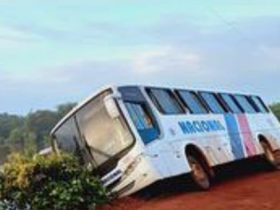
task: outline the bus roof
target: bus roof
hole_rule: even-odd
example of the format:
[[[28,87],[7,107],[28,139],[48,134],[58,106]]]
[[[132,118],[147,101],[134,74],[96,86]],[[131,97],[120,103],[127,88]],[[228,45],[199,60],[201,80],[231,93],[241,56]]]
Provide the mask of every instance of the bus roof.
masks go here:
[[[166,88],[182,90],[199,91],[206,91],[206,90],[202,90],[197,88],[189,88],[191,89],[184,87],[177,87],[165,85],[164,86],[154,85],[140,85],[134,84],[136,85],[121,85],[117,86],[113,85],[108,85],[101,88],[97,90],[92,94],[88,97],[79,103],[69,112],[61,119],[51,131],[50,133],[51,137],[63,123],[79,110],[86,104],[99,94],[107,90],[115,90],[119,87],[138,87],[157,88]],[[258,95],[252,94],[244,94],[236,93],[225,91],[211,90],[207,90],[207,91],[207,92],[222,93],[226,93],[238,95],[245,95],[256,96]]]

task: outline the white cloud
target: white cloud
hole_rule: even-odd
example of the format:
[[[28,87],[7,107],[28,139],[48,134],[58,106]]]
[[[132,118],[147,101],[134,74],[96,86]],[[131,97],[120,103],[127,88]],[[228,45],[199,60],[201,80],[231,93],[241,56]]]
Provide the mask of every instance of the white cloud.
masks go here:
[[[1,52],[4,51],[10,51],[19,50],[25,48],[30,48],[33,42],[39,38],[39,37],[31,33],[25,32],[16,28],[10,27],[1,26],[0,29],[0,48]]]
[[[22,42],[31,41],[39,37],[29,32],[26,32],[20,29],[18,29],[14,27],[1,26],[0,29],[0,39],[13,41],[16,42]]]
[[[179,71],[188,71],[190,72],[199,69],[201,62],[201,57],[199,54],[191,52],[183,52],[178,49],[170,47],[161,47],[163,48],[158,48],[154,50],[147,51],[139,53],[132,61],[133,69],[137,74],[152,74],[159,73],[165,71],[172,71],[175,73]]]

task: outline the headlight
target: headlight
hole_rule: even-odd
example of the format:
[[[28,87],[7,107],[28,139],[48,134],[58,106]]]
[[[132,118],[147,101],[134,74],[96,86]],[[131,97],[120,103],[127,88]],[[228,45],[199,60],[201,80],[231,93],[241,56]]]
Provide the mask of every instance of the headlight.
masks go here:
[[[123,178],[125,178],[131,174],[139,164],[140,163],[142,159],[141,155],[140,155],[136,157],[128,166],[124,172],[124,174]]]

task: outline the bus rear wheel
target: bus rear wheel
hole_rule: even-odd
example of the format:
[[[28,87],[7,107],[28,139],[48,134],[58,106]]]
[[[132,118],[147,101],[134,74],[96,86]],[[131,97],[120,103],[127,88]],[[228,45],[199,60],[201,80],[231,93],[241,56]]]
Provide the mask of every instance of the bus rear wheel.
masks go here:
[[[270,145],[266,142],[263,142],[262,140],[261,145],[262,147],[264,152],[264,156],[265,160],[269,163],[272,168],[276,170],[280,170],[280,150],[273,151],[273,150]]]
[[[187,155],[187,157],[191,170],[191,176],[193,181],[197,187],[201,190],[208,190],[210,187],[210,179],[207,172],[200,159],[192,155]]]

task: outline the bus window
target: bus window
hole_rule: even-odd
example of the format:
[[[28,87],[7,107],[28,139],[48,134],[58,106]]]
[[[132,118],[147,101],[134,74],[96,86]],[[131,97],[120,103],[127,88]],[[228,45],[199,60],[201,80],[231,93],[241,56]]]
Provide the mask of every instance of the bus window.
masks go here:
[[[54,137],[55,137],[54,141],[55,149],[61,151],[65,152],[70,153],[76,154],[78,151],[78,140],[77,142],[79,136],[75,121],[73,117],[69,119],[55,132]]]
[[[236,95],[234,96],[237,101],[242,108],[244,112],[249,113],[256,113],[256,111],[252,105],[250,103],[246,97],[247,96],[241,95]]]
[[[77,116],[77,120],[83,140],[86,141],[90,151],[93,157],[96,167],[102,166],[106,162],[112,159],[119,154],[125,150],[133,144],[133,137],[130,132],[126,124],[122,118],[112,119],[108,113],[103,101],[104,97],[109,93],[105,93],[98,96],[92,100],[79,110],[76,115]]]
[[[205,101],[209,107],[212,112],[215,113],[222,114],[220,113],[225,113],[225,111],[221,104],[216,97],[214,93],[206,92],[200,92],[201,96]]]
[[[240,107],[238,105],[234,100],[230,94],[227,94],[224,93],[220,94],[220,95],[222,99],[223,99],[225,103],[230,109],[233,113],[242,113],[242,111]]]
[[[259,112],[263,113],[267,113],[268,112],[268,108],[264,105],[263,101],[257,96],[252,96],[251,99],[257,108],[258,108]]]
[[[194,92],[185,90],[178,90],[177,92],[179,97],[182,101],[185,106],[189,109],[191,113],[198,114],[203,114],[207,113],[207,111],[203,104],[202,104],[200,100]]]
[[[159,136],[159,132],[157,127],[154,122],[153,119],[149,113],[145,104],[144,103],[126,102],[125,103],[125,104],[134,124],[138,131],[144,143],[144,144],[148,144]]]
[[[184,113],[184,112],[182,108],[171,91],[166,89],[165,89],[151,88],[153,89],[148,89],[148,93],[151,98],[153,102],[162,113],[167,114],[179,114]]]

